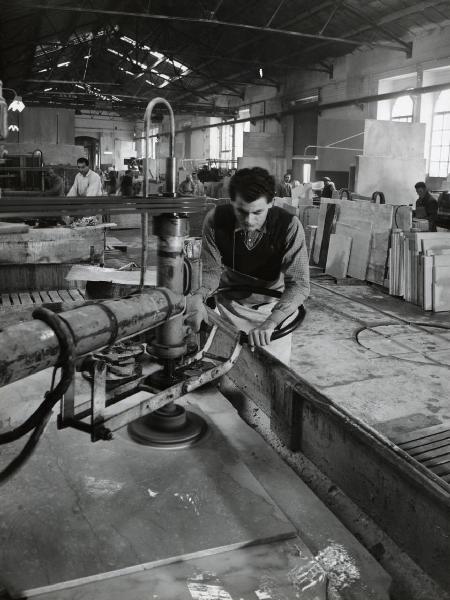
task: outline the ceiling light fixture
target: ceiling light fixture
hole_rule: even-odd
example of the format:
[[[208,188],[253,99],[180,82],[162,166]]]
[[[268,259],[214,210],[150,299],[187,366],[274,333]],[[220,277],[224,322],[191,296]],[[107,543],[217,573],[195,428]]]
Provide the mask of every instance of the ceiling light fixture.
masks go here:
[[[14,112],[21,112],[25,109],[25,104],[23,103],[22,98],[21,96],[16,95],[14,99],[10,105],[9,104],[8,110],[10,110]]]
[[[259,71],[259,77],[262,78],[263,78],[263,70],[260,66]]]

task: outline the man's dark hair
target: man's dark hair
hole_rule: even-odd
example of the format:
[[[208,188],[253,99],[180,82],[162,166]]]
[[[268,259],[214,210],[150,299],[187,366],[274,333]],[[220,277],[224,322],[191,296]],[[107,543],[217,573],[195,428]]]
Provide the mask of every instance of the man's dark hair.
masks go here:
[[[89,164],[88,158],[82,157],[77,160],[77,164],[85,164],[83,165],[88,166]]]
[[[423,189],[427,189],[426,183],[422,181],[420,181],[415,184],[415,189],[421,188]]]
[[[270,175],[268,171],[259,167],[239,169],[231,179],[229,186],[229,192],[231,200],[234,201],[238,193],[243,198],[245,202],[249,203],[253,202],[263,196],[266,198],[267,202],[271,202],[275,195],[275,181],[274,177]]]

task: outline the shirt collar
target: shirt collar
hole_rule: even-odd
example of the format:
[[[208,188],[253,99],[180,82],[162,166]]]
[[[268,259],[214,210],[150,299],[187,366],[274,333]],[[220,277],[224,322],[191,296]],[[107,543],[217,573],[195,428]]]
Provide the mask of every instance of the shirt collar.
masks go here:
[[[255,232],[259,232],[263,234],[265,234],[267,230],[266,226],[267,218],[266,220],[260,229],[256,229]],[[237,232],[246,232],[246,231],[243,227],[239,226],[236,226],[234,230],[235,234]]]

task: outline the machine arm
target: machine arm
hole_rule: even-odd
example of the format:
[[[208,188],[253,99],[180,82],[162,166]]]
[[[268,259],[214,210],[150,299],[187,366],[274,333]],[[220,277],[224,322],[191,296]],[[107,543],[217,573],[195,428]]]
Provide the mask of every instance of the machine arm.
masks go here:
[[[182,313],[185,308],[185,298],[164,288],[156,288],[127,298],[86,305],[62,313],[58,316],[67,326],[72,335],[76,358],[79,358],[89,353],[98,351],[117,342],[155,327]],[[38,319],[33,321],[17,324],[0,331],[0,387],[57,364],[60,356],[60,345],[56,334],[50,326]]]

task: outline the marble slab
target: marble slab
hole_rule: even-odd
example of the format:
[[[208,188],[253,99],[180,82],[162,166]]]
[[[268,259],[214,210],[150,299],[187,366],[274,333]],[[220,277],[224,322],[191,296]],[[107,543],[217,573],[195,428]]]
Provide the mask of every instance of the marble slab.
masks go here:
[[[51,423],[37,449],[24,468],[2,488],[2,501],[0,507],[0,582],[17,597],[23,591],[104,573],[116,572],[157,561],[173,562],[186,555],[193,557],[235,549],[249,544],[289,538],[295,536],[295,529],[274,503],[215,426],[211,426],[209,436],[192,449],[163,451],[136,444],[129,439],[125,431],[118,433],[112,441],[92,443],[86,434],[69,429],[59,430]],[[18,452],[19,445],[2,446],[0,457],[0,468]]]
[[[288,541],[256,546],[200,558],[195,558],[164,566],[107,579],[101,579],[72,588],[62,589],[31,596],[39,600],[138,600],[148,599],[169,600],[228,600],[261,599],[286,600],[299,597],[303,600],[327,600],[327,576],[320,564],[316,561],[299,537]]]
[[[372,229],[370,223],[367,229],[357,228],[338,222],[336,226],[336,232],[352,238],[352,243],[349,262],[348,265],[348,275],[357,279],[365,280],[368,264],[371,241]]]
[[[337,279],[341,279],[346,278],[352,243],[352,238],[339,234],[331,234],[330,239],[325,273],[332,275]]]

